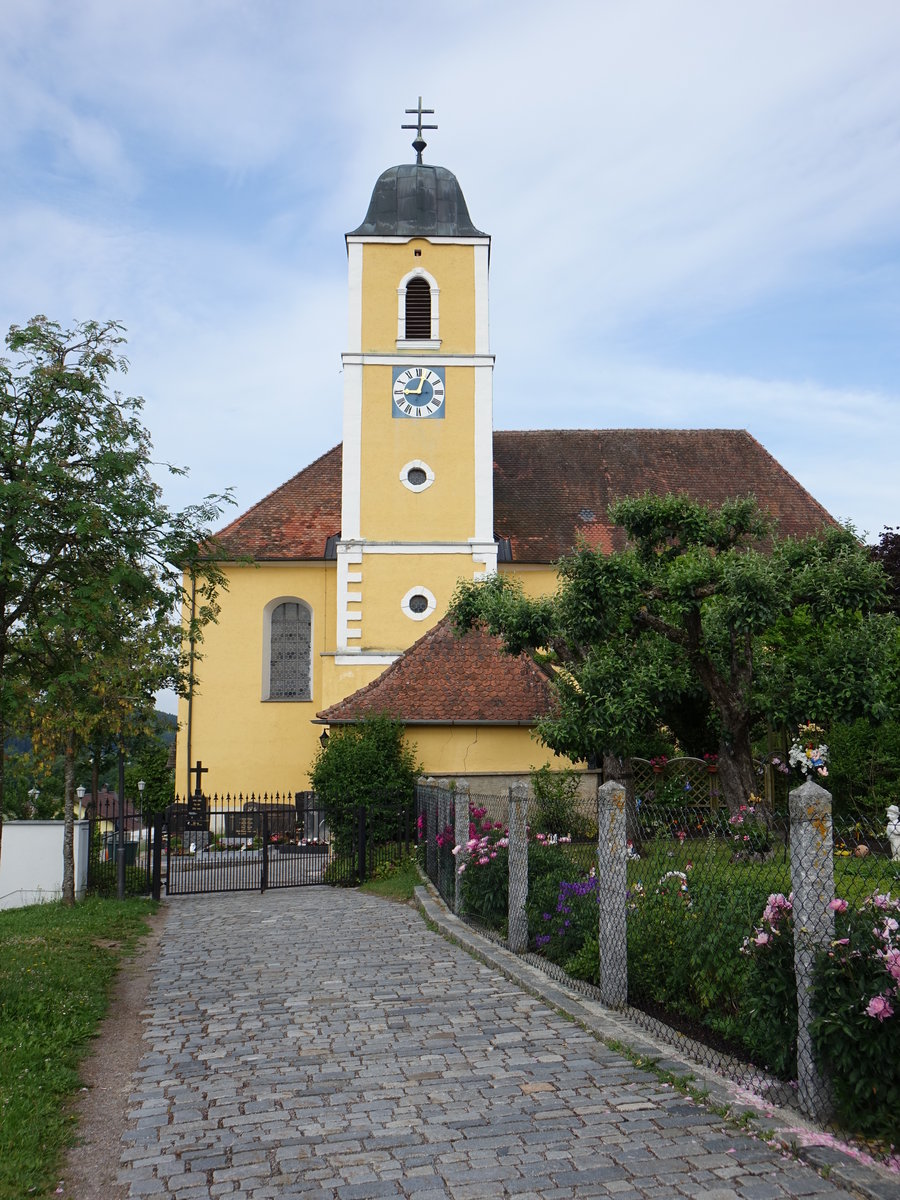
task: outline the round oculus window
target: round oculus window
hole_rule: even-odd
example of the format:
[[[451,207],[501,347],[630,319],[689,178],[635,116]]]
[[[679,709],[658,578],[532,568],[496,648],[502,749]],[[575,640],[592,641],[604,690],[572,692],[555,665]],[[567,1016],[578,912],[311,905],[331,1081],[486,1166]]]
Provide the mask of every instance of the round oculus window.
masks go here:
[[[434,473],[427,463],[418,459],[414,459],[405,463],[399,471],[399,480],[406,489],[416,493],[426,490],[434,483]]]
[[[411,612],[415,614],[421,614],[427,611],[429,601],[423,593],[416,593],[408,600],[408,606]]]

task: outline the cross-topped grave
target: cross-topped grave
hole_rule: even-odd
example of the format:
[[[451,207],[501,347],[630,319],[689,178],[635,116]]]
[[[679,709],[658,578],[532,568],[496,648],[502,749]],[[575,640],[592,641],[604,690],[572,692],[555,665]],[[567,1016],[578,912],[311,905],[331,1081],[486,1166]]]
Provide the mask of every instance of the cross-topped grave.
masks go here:
[[[202,766],[202,761],[198,759],[194,767],[189,769],[189,775],[196,775],[194,791],[195,796],[202,796],[202,775],[208,772],[209,769]]]
[[[422,153],[427,145],[422,136],[423,129],[438,129],[437,124],[423,124],[422,119],[424,115],[433,115],[435,110],[422,108],[422,98],[420,95],[417,108],[404,110],[408,114],[415,114],[417,118],[417,124],[405,124],[400,127],[406,129],[415,129],[418,133],[411,146],[417,151],[417,165],[422,165]]]

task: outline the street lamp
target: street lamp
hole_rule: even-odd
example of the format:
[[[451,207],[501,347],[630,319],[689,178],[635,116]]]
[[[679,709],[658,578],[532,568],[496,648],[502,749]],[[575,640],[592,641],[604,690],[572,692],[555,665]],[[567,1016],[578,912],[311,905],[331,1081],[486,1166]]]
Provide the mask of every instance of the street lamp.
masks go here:
[[[34,816],[34,814],[40,794],[40,790],[34,787],[27,792],[29,799],[29,807],[28,814],[29,818]]]
[[[83,808],[82,802],[86,793],[86,789],[83,785],[79,785],[76,789],[76,795],[78,799],[80,808]]]

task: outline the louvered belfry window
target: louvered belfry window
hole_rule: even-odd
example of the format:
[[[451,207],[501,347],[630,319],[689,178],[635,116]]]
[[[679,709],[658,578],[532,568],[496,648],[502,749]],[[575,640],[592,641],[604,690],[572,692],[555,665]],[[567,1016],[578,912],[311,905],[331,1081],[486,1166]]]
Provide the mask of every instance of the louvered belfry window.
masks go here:
[[[283,602],[274,609],[271,617],[270,676],[269,699],[310,700],[311,622],[310,611],[306,606],[297,602]]]
[[[407,339],[431,339],[431,289],[427,280],[419,276],[410,280],[406,289],[406,312],[405,335]]]

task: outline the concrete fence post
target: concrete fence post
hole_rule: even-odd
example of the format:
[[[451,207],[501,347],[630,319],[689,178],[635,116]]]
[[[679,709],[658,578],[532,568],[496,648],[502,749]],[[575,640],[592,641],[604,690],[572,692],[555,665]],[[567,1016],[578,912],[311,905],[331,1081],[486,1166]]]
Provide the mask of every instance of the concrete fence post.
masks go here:
[[[438,832],[437,823],[438,793],[439,782],[430,776],[426,781],[425,802],[425,816],[424,829],[426,840],[425,852],[426,866],[426,874],[433,883],[437,882],[438,849],[436,838]]]
[[[597,799],[598,827],[598,892],[599,914],[598,937],[600,961],[600,986],[602,1002],[611,1007],[623,1007],[627,1002],[628,979],[627,974],[627,932],[626,909],[627,868],[626,789],[621,782],[611,780],[598,788]]]
[[[790,821],[791,881],[793,894],[794,954],[798,1009],[798,1037],[797,1046],[798,1096],[801,1109],[807,1116],[822,1123],[831,1113],[831,1098],[827,1081],[821,1076],[815,1060],[810,1029],[812,1016],[811,992],[815,962],[819,951],[834,939],[834,913],[828,906],[834,898],[832,827],[832,798],[829,792],[811,780],[790,792],[789,803]]]
[[[528,887],[528,859],[527,826],[528,793],[526,784],[520,783],[509,788],[508,851],[509,883],[508,898],[508,947],[515,953],[526,952],[528,944],[528,932],[526,906]]]
[[[459,869],[467,862],[468,854],[465,847],[469,837],[469,785],[467,781],[457,782],[455,806],[454,835],[455,846],[461,848],[455,858],[455,892],[454,911],[456,915],[460,915],[462,908],[462,897],[461,893],[462,877]]]

